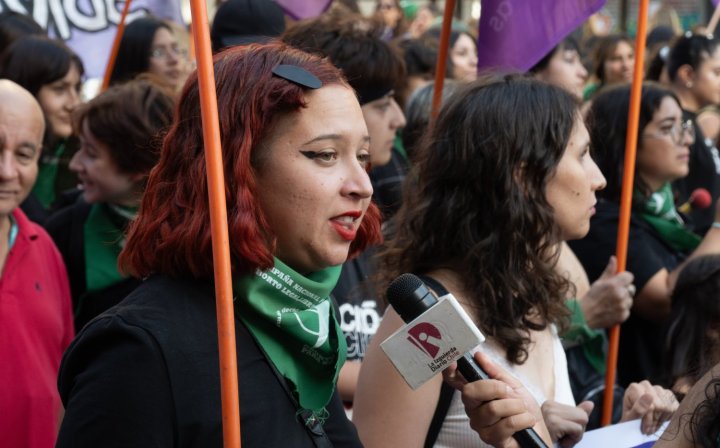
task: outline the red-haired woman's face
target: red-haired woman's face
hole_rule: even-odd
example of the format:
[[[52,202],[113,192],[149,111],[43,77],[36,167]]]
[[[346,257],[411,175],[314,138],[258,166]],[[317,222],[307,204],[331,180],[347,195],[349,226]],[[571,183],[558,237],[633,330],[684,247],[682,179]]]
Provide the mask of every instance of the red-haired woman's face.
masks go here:
[[[277,242],[275,256],[299,272],[307,273],[343,263],[346,259],[351,243],[357,234],[362,219],[370,203],[372,188],[366,170],[369,160],[369,136],[359,104],[353,91],[341,85],[330,85],[306,94],[307,107],[281,118],[271,132],[268,140],[261,150],[267,153],[262,155],[257,180],[259,203]]]

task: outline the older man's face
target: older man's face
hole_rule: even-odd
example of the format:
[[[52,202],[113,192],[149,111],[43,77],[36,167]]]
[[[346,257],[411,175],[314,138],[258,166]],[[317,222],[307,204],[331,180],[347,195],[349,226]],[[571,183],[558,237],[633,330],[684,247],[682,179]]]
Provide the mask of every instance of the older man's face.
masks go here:
[[[31,190],[37,177],[39,155],[40,157],[44,126],[43,117],[37,105],[24,96],[4,95],[0,104],[0,217],[8,216],[27,196]]]

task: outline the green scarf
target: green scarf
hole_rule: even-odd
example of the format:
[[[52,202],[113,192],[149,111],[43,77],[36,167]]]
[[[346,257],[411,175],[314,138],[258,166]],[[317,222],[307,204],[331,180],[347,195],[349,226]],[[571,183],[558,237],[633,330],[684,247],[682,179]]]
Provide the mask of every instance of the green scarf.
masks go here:
[[[566,305],[572,313],[570,326],[562,336],[563,339],[582,346],[583,354],[590,365],[599,373],[604,374],[606,369],[605,358],[605,336],[603,331],[592,329],[588,326],[579,304],[576,299],[566,300]]]
[[[117,259],[125,243],[125,231],[127,224],[136,213],[136,209],[127,209],[104,203],[92,204],[90,212],[83,228],[86,281],[86,291],[91,292],[98,291],[118,283],[126,278],[117,270]]]
[[[701,237],[687,229],[684,224],[675,207],[673,196],[670,184],[666,183],[663,187],[651,195],[643,205],[640,214],[643,219],[650,224],[673,249],[680,252],[689,252],[695,249],[701,241]]]
[[[339,279],[342,266],[336,266],[303,276],[275,258],[275,267],[267,271],[259,271],[254,275],[233,279],[233,291],[240,299],[236,301],[236,314],[241,318],[279,372],[286,378],[301,408],[309,410],[322,419],[324,409],[334,392],[337,377],[346,357],[346,342],[335,316],[329,295]]]
[[[38,164],[38,172],[36,180],[32,190],[33,193],[41,203],[45,209],[49,209],[55,199],[55,194],[56,180],[58,173],[60,159],[64,152],[66,147],[63,140],[55,149],[53,153],[43,153]]]

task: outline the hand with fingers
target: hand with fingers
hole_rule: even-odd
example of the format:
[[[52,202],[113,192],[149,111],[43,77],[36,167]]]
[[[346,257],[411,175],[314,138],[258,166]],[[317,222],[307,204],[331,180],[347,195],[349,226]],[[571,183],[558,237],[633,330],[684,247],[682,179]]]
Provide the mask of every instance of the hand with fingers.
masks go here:
[[[633,283],[634,275],[628,271],[617,273],[617,257],[612,256],[602,274],[591,286],[586,295],[578,300],[588,326],[595,329],[606,328],[622,323],[629,317],[635,291]]]
[[[639,383],[631,383],[626,390],[623,401],[623,409],[621,421],[627,421],[637,419],[641,419],[641,429],[644,434],[652,434],[656,432],[665,421],[670,419],[675,410],[678,408],[679,404],[672,391],[668,390],[644,380]]]
[[[490,379],[467,383],[458,371],[455,364],[444,371],[443,375],[446,382],[461,392],[464,406],[472,427],[484,442],[498,448],[514,448],[519,446],[513,436],[516,432],[532,427],[548,446],[552,446],[551,438],[545,426],[540,408],[534,398],[517,379],[492,362],[486,355],[478,352],[473,356],[480,367],[489,375]]]
[[[546,400],[541,407],[542,415],[550,435],[553,442],[557,442],[559,447],[564,448],[572,447],[582,439],[591,412],[595,404],[589,401],[585,401],[576,406],[571,406],[556,402],[552,400]]]

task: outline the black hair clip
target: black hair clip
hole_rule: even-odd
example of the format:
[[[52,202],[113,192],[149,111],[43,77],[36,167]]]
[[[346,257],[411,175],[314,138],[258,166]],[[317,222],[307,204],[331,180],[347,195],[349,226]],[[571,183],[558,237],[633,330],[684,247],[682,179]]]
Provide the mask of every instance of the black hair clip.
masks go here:
[[[322,83],[316,76],[304,69],[294,65],[282,64],[273,68],[272,72],[274,75],[296,84],[302,87],[313,89],[317,89],[322,87]]]

